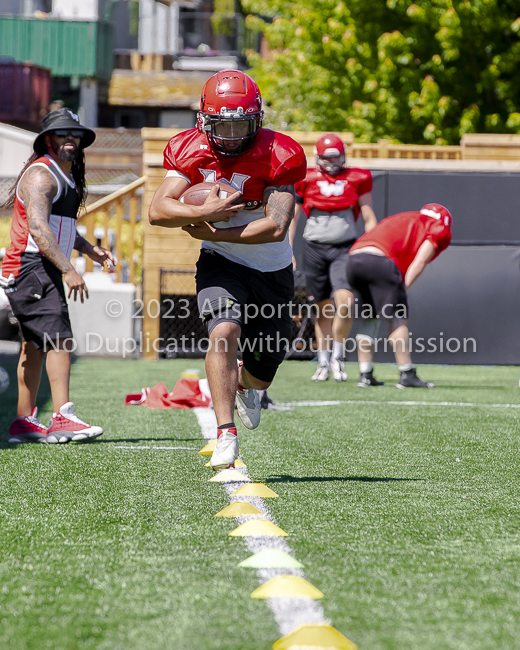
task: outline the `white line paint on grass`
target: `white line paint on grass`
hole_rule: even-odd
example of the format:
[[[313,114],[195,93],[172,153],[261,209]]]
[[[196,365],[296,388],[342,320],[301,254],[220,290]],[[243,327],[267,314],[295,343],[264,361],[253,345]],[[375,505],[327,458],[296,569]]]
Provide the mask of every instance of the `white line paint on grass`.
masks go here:
[[[498,403],[478,403],[456,402],[440,402],[418,401],[402,401],[348,400],[315,401],[310,400],[306,401],[292,402],[283,403],[280,405],[295,407],[332,406],[348,404],[353,405],[386,405],[409,406],[435,406],[458,407],[509,408],[516,409],[520,409],[520,404]]]
[[[271,598],[267,600],[268,604],[274,615],[281,634],[286,635],[301,624],[326,623],[331,623],[326,617],[323,609],[319,603],[309,598],[284,598]],[[251,519],[267,519],[276,524],[264,500],[258,497],[232,496],[232,493],[245,484],[236,482],[222,484],[228,495],[231,503],[238,501],[248,501],[261,511],[262,515],[249,515],[236,518],[239,525]],[[244,537],[243,540],[248,550],[253,554],[269,548],[282,550],[294,557],[294,553],[284,538],[276,537],[259,536],[257,537]],[[193,408],[203,436],[208,441],[216,438],[217,424],[213,409],[205,408]],[[260,583],[263,584],[277,575],[296,575],[304,577],[303,571],[299,569],[258,569],[257,573]],[[250,478],[245,467],[235,468]]]
[[[121,445],[114,445],[113,449],[132,450],[181,450],[200,451],[196,448],[180,447],[151,446],[147,446],[127,445],[129,446]]]

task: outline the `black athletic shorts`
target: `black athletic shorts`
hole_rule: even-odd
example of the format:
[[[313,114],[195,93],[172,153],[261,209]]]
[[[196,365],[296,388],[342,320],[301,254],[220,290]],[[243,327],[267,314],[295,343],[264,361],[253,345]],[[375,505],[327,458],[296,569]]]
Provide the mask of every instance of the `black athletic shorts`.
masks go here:
[[[233,322],[239,324],[241,328],[240,348],[245,368],[252,375],[261,381],[270,382],[274,378],[277,369],[283,360],[289,345],[292,332],[291,306],[294,296],[294,282],[292,265],[274,272],[262,272],[234,262],[211,250],[202,249],[197,265],[196,283],[199,312],[207,327],[209,334],[221,322]]]
[[[347,268],[349,257],[348,253],[355,240],[339,244],[325,244],[304,240],[304,267],[308,296],[314,304],[333,297],[334,292],[341,289],[351,290],[347,275]]]
[[[393,261],[385,257],[367,253],[358,253],[350,256],[348,268],[348,279],[353,289],[358,293],[361,304],[357,309],[357,313],[366,318],[384,318],[396,320],[406,320],[408,315],[408,304],[406,291],[401,273]]]
[[[61,272],[51,263],[42,257],[42,263],[33,267],[24,274],[16,278],[14,286],[5,290],[14,315],[19,321],[24,341],[32,341],[36,348],[43,348],[48,347],[50,341],[54,341],[71,338],[72,333],[62,276]]]

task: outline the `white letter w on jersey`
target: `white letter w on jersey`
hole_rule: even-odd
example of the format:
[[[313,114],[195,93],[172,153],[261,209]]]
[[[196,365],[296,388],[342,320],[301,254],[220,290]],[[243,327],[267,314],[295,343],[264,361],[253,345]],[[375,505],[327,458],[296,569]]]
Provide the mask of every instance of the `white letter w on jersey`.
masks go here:
[[[318,181],[317,184],[320,189],[321,194],[327,197],[335,196],[339,196],[343,195],[344,191],[345,181],[337,181],[333,184],[326,181]]]
[[[237,173],[233,173],[230,181],[224,178],[219,179],[220,182],[224,182],[228,184],[237,191],[243,193],[244,183],[251,177],[249,176]],[[205,182],[217,182],[216,174],[216,170],[203,169],[199,169],[199,170],[203,177]]]

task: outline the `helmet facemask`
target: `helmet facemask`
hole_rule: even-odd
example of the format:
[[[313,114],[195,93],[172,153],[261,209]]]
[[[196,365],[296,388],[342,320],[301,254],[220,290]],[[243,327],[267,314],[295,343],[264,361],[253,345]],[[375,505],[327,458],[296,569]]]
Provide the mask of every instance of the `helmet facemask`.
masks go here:
[[[322,170],[331,175],[334,175],[338,173],[344,168],[346,161],[345,152],[339,153],[330,155],[317,155],[316,158],[317,164]]]
[[[262,125],[263,111],[248,114],[244,113],[243,108],[230,109],[223,107],[218,115],[211,115],[207,113],[200,112],[198,116],[200,123],[200,130],[205,132],[212,148],[219,153],[226,156],[238,156],[248,151],[254,144],[256,136]]]

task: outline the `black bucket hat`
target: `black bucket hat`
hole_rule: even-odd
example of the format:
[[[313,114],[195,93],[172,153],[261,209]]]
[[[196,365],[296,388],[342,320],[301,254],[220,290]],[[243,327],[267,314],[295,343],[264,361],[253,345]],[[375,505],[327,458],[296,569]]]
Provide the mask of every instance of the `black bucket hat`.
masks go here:
[[[64,107],[51,112],[44,117],[42,121],[42,130],[36,138],[33,144],[33,149],[36,150],[43,141],[45,135],[49,134],[56,130],[62,129],[75,130],[82,130],[83,134],[81,141],[81,148],[83,149],[91,145],[94,141],[96,137],[94,130],[88,127],[80,125],[78,116],[68,108]]]

